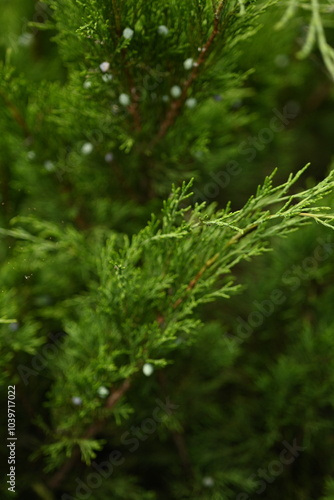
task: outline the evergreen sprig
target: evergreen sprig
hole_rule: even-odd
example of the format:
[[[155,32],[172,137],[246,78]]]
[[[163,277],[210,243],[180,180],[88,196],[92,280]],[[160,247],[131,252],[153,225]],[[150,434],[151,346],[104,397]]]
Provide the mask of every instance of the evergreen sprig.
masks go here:
[[[255,469],[276,458],[283,439],[296,439],[307,448],[296,468],[296,481],[285,471],[270,492],[271,498],[331,496],[333,463],[330,431],[333,418],[332,315],[333,216],[321,201],[334,190],[333,171],[320,183],[311,179],[325,177],[331,150],[329,117],[330,83],[311,65],[293,60],[310,56],[317,48],[333,78],[333,50],[330,45],[332,2],[259,0],[124,0],[49,0],[32,4],[16,1],[15,15],[28,21],[13,23],[22,33],[5,32],[15,9],[9,1],[0,12],[4,33],[0,37],[0,167],[0,297],[1,389],[5,401],[8,384],[17,384],[18,451],[28,465],[17,482],[18,494],[25,498],[34,492],[45,500],[74,493],[76,472],[88,471],[91,460],[103,460],[109,450],[126,447],[120,436],[148,418],[151,401],[169,396],[179,406],[174,415],[164,413],[146,445],[93,494],[100,500],[185,498],[228,500],[256,491]],[[309,189],[301,190],[303,170],[288,177],[288,173],[314,155],[318,171],[310,171]],[[273,174],[262,180],[273,160],[279,165],[277,186]],[[206,197],[217,203],[193,203]],[[315,469],[319,472],[311,479],[307,471]],[[302,239],[290,233],[302,229]]]
[[[309,0],[308,2],[304,2],[297,0],[289,0],[286,10],[281,20],[277,23],[276,28],[279,29],[283,28],[292,18],[296,16],[298,10],[300,9],[311,13],[311,16],[307,30],[306,36],[302,47],[296,55],[300,58],[305,58],[310,55],[315,46],[317,46],[323,58],[326,67],[331,78],[334,79],[334,49],[327,41],[325,32],[326,16],[327,15],[333,12],[333,6],[323,3],[318,0]]]
[[[334,170],[325,179],[311,188],[301,192],[291,193],[291,189],[304,171],[306,167],[279,186],[272,186],[274,172],[240,210],[234,212],[229,208],[216,211],[205,204],[189,205],[191,183],[183,183],[182,187],[174,187],[171,196],[165,201],[161,217],[153,217],[145,228],[131,239],[111,233],[104,244],[94,250],[95,259],[91,259],[91,281],[87,292],[69,301],[72,318],[64,319],[63,327],[67,334],[64,340],[64,348],[53,362],[52,373],[55,378],[50,397],[53,426],[60,433],[65,434],[61,445],[73,450],[74,456],[78,458],[76,447],[77,440],[95,437],[112,409],[116,414],[116,418],[127,419],[130,411],[122,400],[132,380],[147,362],[160,368],[172,361],[172,352],[193,342],[201,322],[198,313],[199,305],[229,297],[241,288],[235,284],[234,268],[240,262],[270,250],[272,237],[277,236],[283,237],[313,220],[333,229],[334,215],[326,213],[328,208],[317,203],[334,189]],[[39,235],[29,237],[24,229],[8,230],[7,234],[23,240],[29,252],[34,254],[37,248],[46,255],[65,251],[67,238],[77,240],[74,229],[64,233],[45,223],[36,225]],[[80,396],[85,403],[79,412],[68,401],[68,394]],[[108,388],[110,395],[104,407],[98,395],[100,385]],[[86,461],[95,455],[86,445],[83,457]],[[50,443],[51,464],[58,448]],[[96,383],[91,381],[91,373],[96,374]],[[48,239],[49,234],[54,234],[54,242]],[[86,245],[81,236],[80,245]],[[49,445],[44,445],[45,453]]]

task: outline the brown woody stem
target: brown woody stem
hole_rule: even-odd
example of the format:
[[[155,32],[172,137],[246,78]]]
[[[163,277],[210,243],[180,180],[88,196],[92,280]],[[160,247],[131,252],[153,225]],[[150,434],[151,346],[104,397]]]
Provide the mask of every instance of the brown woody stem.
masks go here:
[[[151,148],[164,137],[169,129],[175,122],[187,97],[188,91],[198,75],[201,67],[205,62],[209,53],[209,50],[213,43],[219,32],[219,26],[220,16],[225,4],[225,0],[221,0],[214,14],[214,18],[213,29],[210,36],[202,49],[197,61],[193,64],[193,69],[189,77],[185,82],[183,86],[181,96],[176,100],[172,102],[165,118],[161,124],[160,128],[157,134],[150,144]]]
[[[212,258],[208,259],[200,270],[196,275],[189,283],[187,287],[186,292],[188,292],[194,288],[206,270],[214,264],[214,263],[218,258],[220,254],[216,253]],[[184,298],[179,298],[173,305],[174,310],[179,304],[183,302]]]
[[[0,95],[4,101],[12,116],[14,120],[20,127],[23,130],[25,137],[30,137],[30,132],[27,124],[24,117],[14,103],[11,102],[11,101],[4,92],[0,90]]]
[[[57,472],[53,476],[48,483],[48,486],[53,489],[58,488],[68,474],[80,459],[80,452],[79,448],[75,448],[73,451],[71,456]],[[130,387],[130,380],[126,379],[120,387],[112,393],[111,393],[106,402],[105,409],[112,410],[117,403]],[[94,423],[90,426],[82,437],[82,439],[87,439],[91,438],[95,436],[102,430],[105,424],[106,419],[102,419]]]

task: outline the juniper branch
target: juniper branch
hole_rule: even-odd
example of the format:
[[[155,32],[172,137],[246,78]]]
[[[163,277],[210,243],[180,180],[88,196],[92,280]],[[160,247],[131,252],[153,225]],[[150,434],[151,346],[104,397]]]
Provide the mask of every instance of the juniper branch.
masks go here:
[[[165,117],[160,126],[158,133],[151,143],[150,148],[154,147],[156,143],[160,141],[165,136],[169,129],[175,122],[187,97],[189,89],[197,77],[201,68],[204,64],[209,54],[211,47],[219,32],[220,17],[226,3],[226,0],[221,0],[214,14],[214,19],[212,31],[207,41],[201,51],[199,56],[193,66],[192,72],[183,85],[181,95],[177,100],[173,101]]]
[[[77,446],[73,451],[71,456],[63,465],[54,475],[48,482],[48,486],[53,489],[58,488],[80,459],[80,450]],[[130,387],[131,383],[129,379],[126,379],[120,387],[120,388],[111,393],[105,405],[105,409],[111,411],[118,402],[128,390]],[[82,437],[82,439],[89,439],[97,435],[103,428],[106,422],[106,419],[102,419],[97,422],[93,423],[87,430]]]
[[[188,293],[193,289],[207,269],[211,267],[217,260],[219,256],[219,253],[216,253],[214,256],[207,260],[203,266],[193,279],[190,281],[186,289],[186,293]],[[180,305],[183,300],[184,299],[180,298],[173,305],[174,309]]]

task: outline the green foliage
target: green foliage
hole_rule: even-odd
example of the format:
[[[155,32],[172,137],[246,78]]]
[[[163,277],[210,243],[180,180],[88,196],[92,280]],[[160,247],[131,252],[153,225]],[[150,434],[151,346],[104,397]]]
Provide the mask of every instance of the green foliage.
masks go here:
[[[331,500],[334,496],[334,482],[333,480],[329,480],[326,486],[326,495],[323,497],[321,498],[324,500]]]
[[[1,10],[0,65],[0,295],[1,397],[6,401],[8,385],[16,384],[17,453],[25,467],[17,468],[16,498],[78,499],[80,485],[91,498],[128,500],[183,499],[205,500],[248,499],[264,487],[264,498],[332,498],[333,354],[333,201],[334,173],[332,161],[333,55],[332,2],[259,0],[184,1],[54,0],[36,3],[17,1]],[[281,454],[296,442],[300,448],[289,462],[282,461]],[[0,423],[7,430],[5,412]],[[12,495],[4,485],[2,495]],[[312,160],[312,166],[299,168]]]
[[[305,40],[301,49],[298,53],[297,56],[301,58],[306,58],[317,45],[324,60],[327,69],[332,79],[334,79],[334,50],[327,42],[325,33],[323,17],[325,15],[333,12],[333,7],[332,2],[327,2],[327,5],[322,3],[317,0],[312,0],[309,2],[300,2],[297,0],[290,0],[290,1],[284,15],[280,21],[276,26],[277,29],[281,29],[292,18],[296,15],[299,8],[305,9],[307,12],[311,11],[311,16]]]

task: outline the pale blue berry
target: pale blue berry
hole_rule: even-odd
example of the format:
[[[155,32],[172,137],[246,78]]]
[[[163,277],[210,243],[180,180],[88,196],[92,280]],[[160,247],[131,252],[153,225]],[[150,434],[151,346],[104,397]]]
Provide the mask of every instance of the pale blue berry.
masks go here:
[[[51,172],[55,170],[55,166],[53,162],[49,160],[48,160],[44,162],[44,167],[47,171]]]
[[[76,397],[72,397],[71,400],[74,405],[79,406],[82,404],[82,399],[80,397],[74,396]]]
[[[176,98],[180,97],[182,92],[181,88],[177,85],[175,85],[171,88],[170,92],[172,96],[172,97]]]
[[[142,370],[145,376],[150,376],[152,375],[154,371],[154,367],[153,365],[149,363],[145,363],[143,366]]]
[[[102,386],[98,388],[97,392],[99,396],[99,397],[104,398],[108,396],[109,394],[109,390],[104,386]]]
[[[93,150],[93,145],[89,142],[85,142],[81,148],[81,150],[82,154],[87,155],[89,155]]]
[[[32,160],[36,158],[36,153],[33,151],[28,151],[27,156],[29,160]]]
[[[110,152],[105,155],[105,160],[107,163],[111,163],[112,162],[114,157],[113,153]]]
[[[120,104],[124,106],[128,106],[129,105],[131,101],[129,96],[130,95],[124,93],[120,94],[119,99]]]
[[[131,39],[133,37],[134,31],[130,28],[128,27],[123,30],[123,37],[126,39]]]
[[[197,100],[194,98],[189,98],[185,101],[185,105],[189,108],[194,108],[197,104]]]
[[[193,67],[194,63],[193,59],[191,58],[189,58],[184,61],[183,65],[186,70],[190,70]]]
[[[110,74],[105,74],[103,75],[102,76],[102,80],[107,83],[108,82],[110,82],[113,78],[114,77]]]
[[[105,61],[106,62],[102,62],[99,67],[100,67],[101,71],[105,73],[106,72],[108,71],[110,67],[110,63]]]
[[[215,482],[213,478],[209,476],[207,476],[203,478],[202,481],[203,486],[211,488],[214,486]]]
[[[28,47],[32,45],[34,39],[34,35],[32,33],[26,32],[19,36],[18,39],[18,44],[21,46]]]
[[[161,35],[165,36],[169,33],[169,29],[164,25],[160,25],[158,28],[158,33]]]

